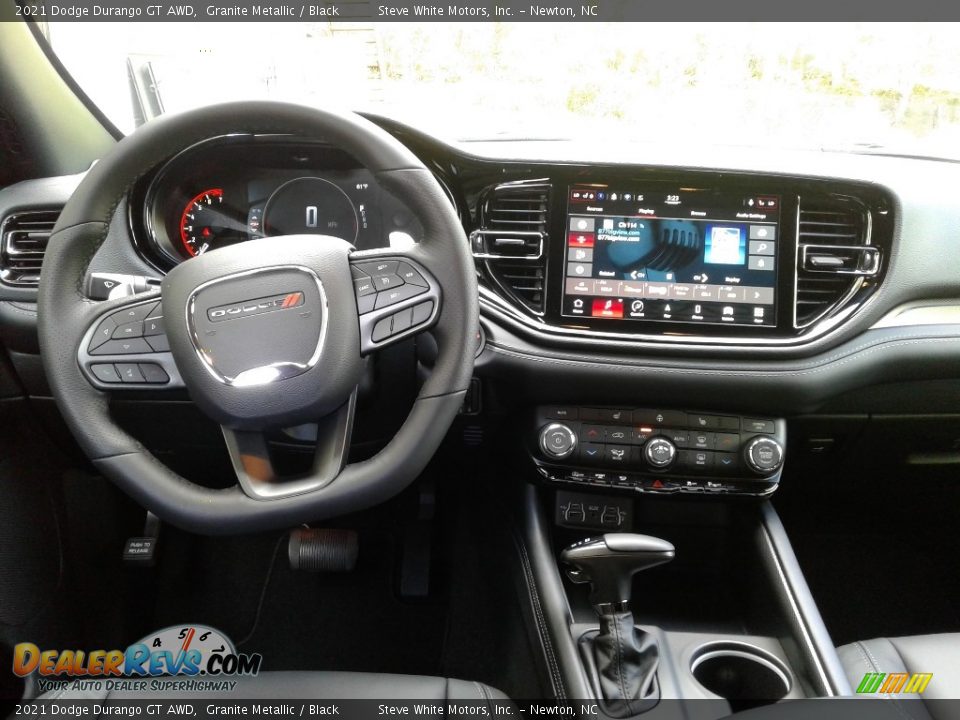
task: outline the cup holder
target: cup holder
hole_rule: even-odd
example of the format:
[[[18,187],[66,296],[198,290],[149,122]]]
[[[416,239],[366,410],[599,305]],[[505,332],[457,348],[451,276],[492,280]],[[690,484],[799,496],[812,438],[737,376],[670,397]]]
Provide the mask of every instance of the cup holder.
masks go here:
[[[704,688],[728,701],[733,712],[773,703],[785,697],[791,690],[791,675],[784,663],[770,653],[752,645],[736,642],[716,642],[704,645],[697,649],[691,660],[691,673]]]

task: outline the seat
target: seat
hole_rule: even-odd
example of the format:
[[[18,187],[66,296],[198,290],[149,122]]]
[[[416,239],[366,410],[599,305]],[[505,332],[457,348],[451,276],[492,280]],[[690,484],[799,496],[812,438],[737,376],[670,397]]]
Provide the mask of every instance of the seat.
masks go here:
[[[932,677],[922,693],[901,693],[896,697],[923,701],[899,704],[907,711],[906,718],[945,720],[960,718],[960,708],[956,702],[941,702],[960,698],[960,632],[907,637],[875,639],[855,642],[838,648],[838,653],[852,688],[856,692],[867,673],[932,673]]]
[[[507,696],[495,689],[478,682],[422,676],[349,672],[264,672],[254,677],[232,678],[238,681],[233,691],[188,691],[173,693],[167,691],[117,691],[94,693],[88,691],[56,690],[45,693],[38,698],[44,700],[87,700],[170,699],[172,693],[178,698],[225,700],[252,699],[280,699],[284,698],[349,700],[356,699],[416,700],[426,702],[454,701],[483,703],[492,717],[494,713],[493,704],[509,703]],[[179,676],[160,679],[190,682],[190,678]]]

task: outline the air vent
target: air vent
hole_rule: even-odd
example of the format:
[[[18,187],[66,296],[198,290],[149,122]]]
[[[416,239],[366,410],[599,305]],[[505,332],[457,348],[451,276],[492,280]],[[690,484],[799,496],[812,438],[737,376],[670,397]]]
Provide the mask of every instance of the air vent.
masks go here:
[[[855,201],[837,197],[812,200],[801,199],[799,214],[795,324],[798,328],[810,325],[841,305],[863,283],[863,276],[876,274],[879,270],[880,250],[869,245],[869,213]]]
[[[480,228],[470,235],[471,246],[475,259],[484,262],[489,274],[498,286],[528,309],[540,314],[544,308],[546,250],[550,185],[543,181],[502,184],[489,189],[482,196],[480,206]]]
[[[33,287],[38,286],[43,256],[50,236],[59,214],[60,210],[39,210],[37,211],[24,211],[9,215],[0,224],[0,279],[3,283],[14,286]]]

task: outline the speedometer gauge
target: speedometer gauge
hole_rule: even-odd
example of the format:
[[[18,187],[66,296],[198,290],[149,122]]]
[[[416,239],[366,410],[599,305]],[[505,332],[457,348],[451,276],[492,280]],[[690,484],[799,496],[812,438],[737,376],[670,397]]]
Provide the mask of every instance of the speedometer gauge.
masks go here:
[[[222,188],[213,188],[201,192],[190,200],[182,212],[179,225],[179,233],[184,251],[191,257],[197,256],[215,248],[247,240],[246,223],[232,216],[224,207],[224,192]]]
[[[333,183],[318,177],[301,177],[284,183],[269,198],[264,208],[263,219],[263,228],[266,235],[273,236],[304,234],[318,234],[338,237],[352,243],[356,241],[358,230],[358,216],[352,201],[342,189]]]

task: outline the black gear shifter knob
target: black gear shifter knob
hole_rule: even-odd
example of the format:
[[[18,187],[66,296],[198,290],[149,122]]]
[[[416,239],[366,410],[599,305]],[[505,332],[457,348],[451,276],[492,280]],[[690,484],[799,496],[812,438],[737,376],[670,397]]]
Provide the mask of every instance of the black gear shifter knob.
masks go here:
[[[567,547],[561,554],[561,560],[567,567],[567,576],[575,583],[591,583],[591,603],[602,613],[600,608],[618,605],[625,609],[631,598],[632,576],[638,572],[671,561],[675,556],[675,548],[670,542],[656,537],[626,533],[612,533],[584,540]]]

